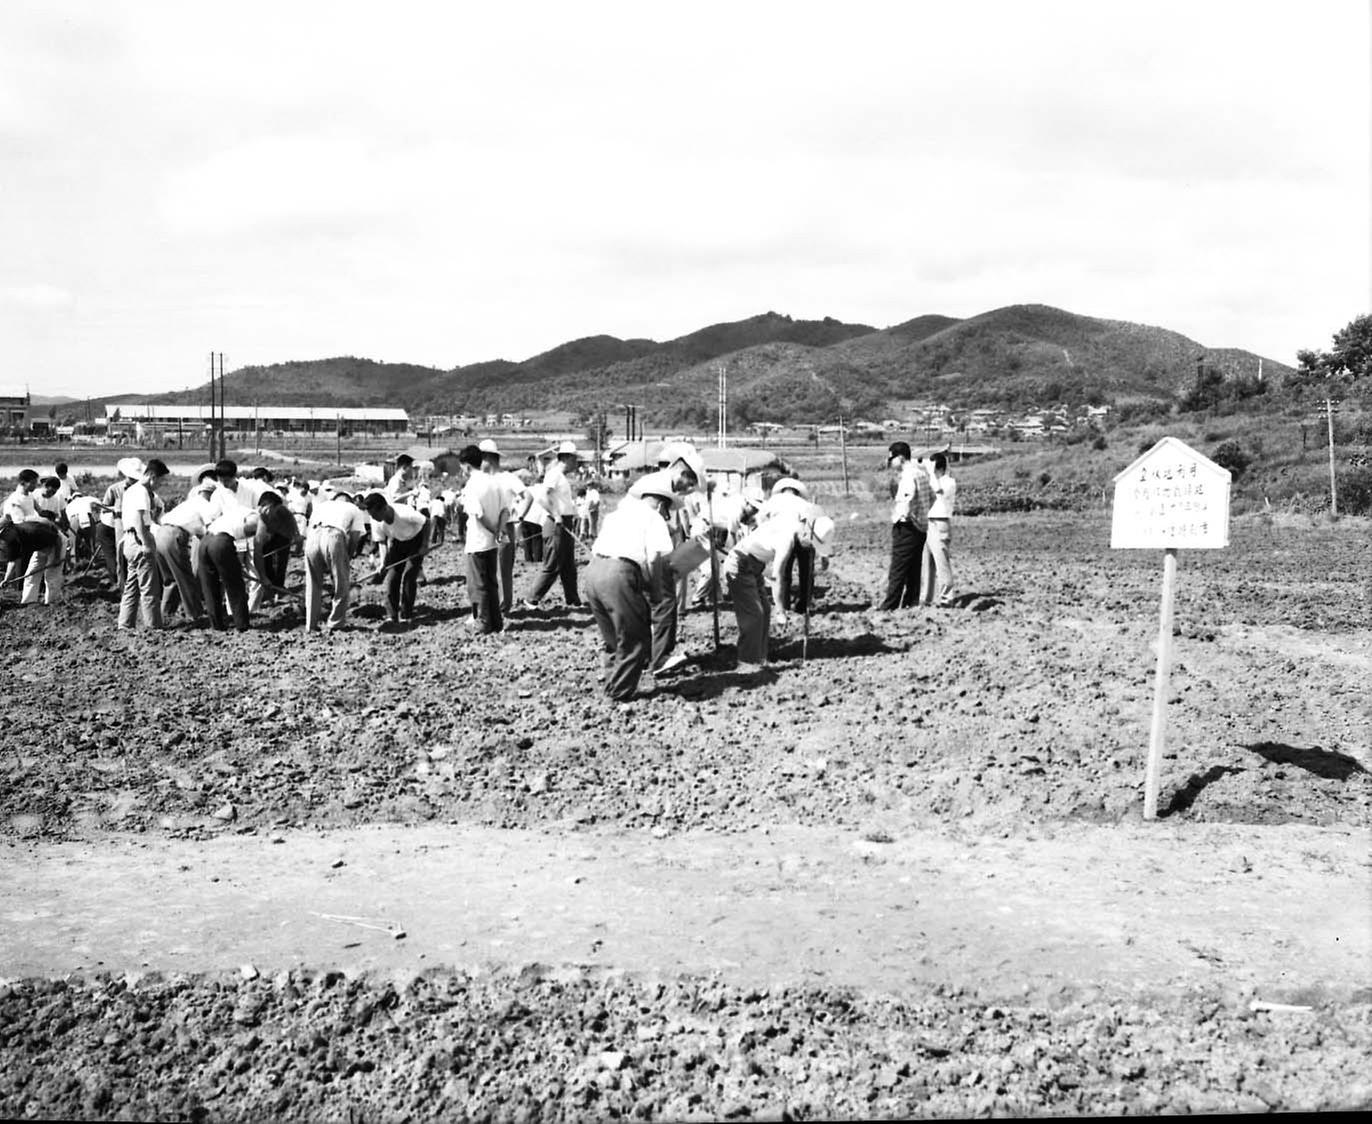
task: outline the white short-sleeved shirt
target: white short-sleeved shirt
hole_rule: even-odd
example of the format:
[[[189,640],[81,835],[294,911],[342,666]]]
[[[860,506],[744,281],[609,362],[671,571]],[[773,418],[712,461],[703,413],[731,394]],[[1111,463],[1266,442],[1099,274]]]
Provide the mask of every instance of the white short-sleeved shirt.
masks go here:
[[[129,486],[124,493],[121,504],[121,516],[126,534],[131,534],[135,527],[138,513],[146,512],[150,523],[156,521],[156,506],[149,488],[144,483],[138,482]]]
[[[671,552],[673,548],[671,535],[666,521],[646,502],[635,497],[626,496],[615,510],[609,513],[602,522],[602,528],[592,546],[593,553],[604,557],[625,559],[637,563],[647,575],[654,560]]]
[[[501,505],[507,512],[507,518],[513,519],[515,510],[530,490],[515,473],[509,471],[501,470],[488,475],[499,491]]]
[[[238,479],[236,489],[232,490],[220,483],[215,491],[214,496],[219,505],[219,511],[226,512],[234,508],[251,511],[256,510],[256,498],[248,482],[242,479]]]
[[[394,513],[393,521],[389,524],[378,521],[372,522],[372,537],[379,542],[393,541],[398,542],[409,542],[422,532],[427,521],[425,515],[402,503],[392,503],[391,507]]]
[[[273,482],[250,477],[238,479],[238,492],[239,502],[252,509],[256,509],[262,495],[268,491],[280,492]]]
[[[497,545],[496,537],[480,523],[482,519],[495,526],[502,508],[500,488],[493,477],[481,472],[473,472],[464,486],[460,500],[463,510],[467,515],[465,552],[471,554],[495,549]]]
[[[316,502],[309,521],[309,528],[331,527],[346,534],[354,532],[366,534],[367,525],[363,512],[354,504],[346,500],[333,499]]]
[[[258,515],[255,509],[250,510],[235,505],[225,510],[211,521],[206,528],[206,534],[224,533],[241,542],[250,539],[256,532]]]
[[[20,522],[37,518],[37,506],[33,495],[25,492],[16,487],[15,491],[6,498],[3,505],[3,514],[8,514],[14,522]]]
[[[546,493],[545,508],[554,520],[575,515],[575,505],[570,483],[567,479],[565,469],[560,460],[554,460],[549,465],[543,477],[543,483]]]
[[[929,518],[938,518],[951,519],[955,511],[957,485],[955,479],[950,475],[945,474],[941,477],[931,475],[931,486],[934,492],[934,501],[929,511]]]
[[[193,492],[190,496],[175,506],[164,515],[161,521],[164,526],[170,526],[185,530],[194,536],[201,537],[205,535],[210,524],[220,513],[213,497],[202,492]]]
[[[811,512],[812,506],[809,501],[797,494],[788,490],[784,490],[773,494],[759,507],[756,522],[760,525],[783,514],[791,514],[801,518],[807,517]]]
[[[114,528],[119,514],[123,494],[127,489],[129,485],[128,481],[122,479],[108,486],[102,496],[103,509],[100,515],[100,521],[102,525]]]
[[[772,563],[778,554],[786,550],[790,542],[804,527],[802,519],[792,512],[783,512],[762,524],[739,540],[735,548],[738,552],[747,554],[763,563]]]
[[[531,498],[530,507],[523,517],[524,521],[538,524],[546,533],[556,522],[552,517],[548,503],[546,487],[541,483],[529,487],[527,490]]]
[[[38,493],[33,496],[36,509],[41,513],[45,512],[57,519],[66,509],[66,501],[59,490],[49,497]]]
[[[96,516],[94,510],[95,500],[92,496],[78,495],[68,501],[66,509],[69,522],[73,527],[84,528],[93,525],[96,521]]]

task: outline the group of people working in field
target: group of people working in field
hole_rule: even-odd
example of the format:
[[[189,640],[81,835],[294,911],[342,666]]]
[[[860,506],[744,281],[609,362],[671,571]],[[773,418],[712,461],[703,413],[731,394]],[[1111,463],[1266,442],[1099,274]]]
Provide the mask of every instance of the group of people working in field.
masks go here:
[[[354,592],[366,581],[385,586],[383,630],[401,630],[414,618],[425,555],[444,543],[452,521],[465,554],[471,631],[498,634],[511,613],[538,614],[557,585],[568,608],[590,611],[599,633],[604,691],[618,702],[633,697],[645,672],[669,676],[689,660],[676,646],[680,613],[723,594],[731,598],[739,629],[738,664],[747,673],[767,663],[773,597],[785,611],[807,612],[816,556],[828,555],[835,527],[795,477],[778,478],[760,503],[708,488],[702,459],[689,443],[664,446],[657,470],[638,478],[603,521],[594,484],[575,485],[581,461],[574,443],[563,443],[538,478],[504,469],[494,440],[462,448],[455,488],[438,489],[403,455],[383,488],[353,492],[329,482],[277,481],[266,467],[243,474],[231,459],[201,466],[184,496],[166,496],[169,467],[158,458],[125,457],[99,499],[80,493],[60,463],[50,478],[25,468],[0,512],[0,557],[7,585],[22,584],[21,604],[64,601],[64,574],[104,569],[107,588],[119,591],[118,629],[166,629],[179,613],[189,626],[248,631],[253,614],[274,600],[298,595],[284,586],[291,556],[304,556],[304,629],[325,634],[346,628]],[[514,566],[519,547],[537,569],[523,598],[514,598]],[[353,561],[369,550],[375,563],[361,580],[353,578]],[[579,570],[577,546],[591,557]]]

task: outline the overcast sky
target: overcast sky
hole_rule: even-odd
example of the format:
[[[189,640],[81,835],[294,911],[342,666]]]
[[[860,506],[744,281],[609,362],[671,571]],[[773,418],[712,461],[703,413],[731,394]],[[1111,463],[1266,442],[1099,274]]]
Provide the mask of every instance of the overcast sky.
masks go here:
[[[228,366],[345,355],[447,367],[495,358],[524,359],[570,339],[596,334],[663,339],[770,310],[887,326],[927,312],[963,317],[1012,303],[1036,303],[1175,329],[1210,347],[1241,346],[1287,363],[1369,308],[1370,5],[1364,0],[1151,3],[925,2],[458,3],[145,0],[3,0],[0,28],[0,384],[75,395],[172,389],[205,381],[209,351],[224,351]]]

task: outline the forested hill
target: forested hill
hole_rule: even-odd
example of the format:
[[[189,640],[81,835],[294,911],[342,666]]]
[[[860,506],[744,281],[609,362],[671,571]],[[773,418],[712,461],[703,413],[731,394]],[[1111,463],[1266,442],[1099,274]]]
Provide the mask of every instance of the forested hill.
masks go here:
[[[229,403],[272,402],[285,405],[403,406],[415,414],[613,410],[620,402],[639,405],[644,419],[658,425],[707,424],[715,409],[718,368],[727,367],[732,420],[794,422],[847,415],[885,417],[894,402],[920,400],[957,406],[1027,407],[1065,402],[1171,402],[1196,384],[1199,362],[1231,379],[1256,379],[1260,359],[1238,348],[1211,349],[1166,328],[1083,316],[1045,306],[1019,304],[964,319],[926,314],[884,329],[832,319],[798,320],[775,312],[710,326],[665,343],[600,335],[571,341],[524,361],[495,360],[447,369],[348,357],[288,362],[228,372],[227,395]],[[1277,386],[1293,369],[1264,358],[1262,377]],[[205,401],[203,388],[146,399],[160,402]]]

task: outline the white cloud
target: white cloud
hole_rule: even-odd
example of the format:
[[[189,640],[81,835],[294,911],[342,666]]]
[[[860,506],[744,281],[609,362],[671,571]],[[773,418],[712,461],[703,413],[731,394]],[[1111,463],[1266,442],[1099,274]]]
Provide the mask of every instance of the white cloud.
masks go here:
[[[767,309],[888,324],[930,311],[962,316],[1021,300],[1178,329],[1211,346],[1245,346],[1287,361],[1368,307],[1368,8],[1341,0],[1110,4],[1080,0],[776,2],[463,4],[245,1],[215,9],[166,0],[14,1],[0,6],[0,156],[6,163],[0,322],[15,358],[72,386],[96,369],[128,386],[180,385],[212,346],[250,363],[342,353],[436,364],[525,355],[597,331],[663,338]],[[76,332],[58,333],[21,309],[76,307],[61,291],[81,294]]]

